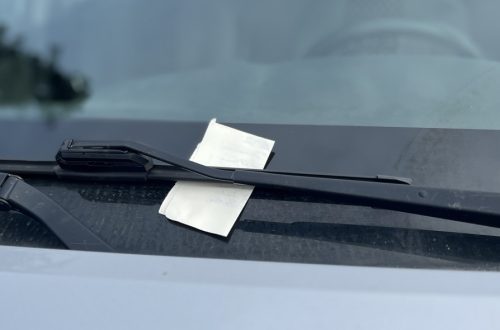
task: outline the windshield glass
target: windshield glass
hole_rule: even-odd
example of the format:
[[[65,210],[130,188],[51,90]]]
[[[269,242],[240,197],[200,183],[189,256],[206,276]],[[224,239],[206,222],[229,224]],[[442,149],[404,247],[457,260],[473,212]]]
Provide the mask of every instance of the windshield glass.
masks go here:
[[[499,2],[451,0],[407,1],[338,0],[333,1],[283,0],[246,1],[242,0],[193,1],[173,0],[0,0],[0,117],[24,118],[68,116],[78,118],[123,118],[204,121],[216,116],[220,121],[237,122],[479,128],[499,128],[500,48],[497,39]]]

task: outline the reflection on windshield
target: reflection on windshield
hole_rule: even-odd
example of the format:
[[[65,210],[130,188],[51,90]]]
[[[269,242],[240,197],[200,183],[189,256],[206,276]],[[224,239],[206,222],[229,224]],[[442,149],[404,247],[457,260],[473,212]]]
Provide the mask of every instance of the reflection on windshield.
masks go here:
[[[88,92],[88,87],[72,90],[76,86],[86,86],[85,81],[67,73],[80,72],[92,83],[92,93],[72,116],[98,118],[121,118],[207,121],[214,117],[227,122],[287,123],[419,127],[500,128],[500,46],[496,41],[499,22],[496,14],[500,8],[499,1],[433,0],[409,1],[395,0],[344,0],[322,1],[298,0],[213,0],[150,0],[146,2],[139,0],[0,0],[0,23],[10,28],[7,46],[12,49],[15,35],[23,35],[23,48],[40,55],[38,63],[21,66],[44,72],[55,72],[38,87],[31,69],[18,75],[10,88],[21,85],[9,98],[64,101]],[[59,45],[49,54],[45,54],[52,44]],[[19,67],[10,65],[10,76]]]
[[[89,93],[89,88],[87,80],[83,77],[78,75],[70,75],[62,71],[57,63],[61,49],[55,45],[51,47],[49,59],[45,59],[33,53],[27,51],[23,49],[23,36],[18,36],[11,39],[7,38],[7,28],[0,25],[0,105],[13,105],[33,102],[37,102],[43,105],[42,109],[48,110],[50,104],[76,102],[84,99]]]

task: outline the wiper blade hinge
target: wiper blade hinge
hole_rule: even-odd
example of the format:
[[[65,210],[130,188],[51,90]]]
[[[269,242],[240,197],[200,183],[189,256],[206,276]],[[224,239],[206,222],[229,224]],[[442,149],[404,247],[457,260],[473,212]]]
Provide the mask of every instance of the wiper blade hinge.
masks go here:
[[[59,151],[56,156],[56,160],[62,168],[87,171],[91,170],[100,171],[110,171],[115,172],[119,171],[142,172],[148,172],[153,166],[153,161],[150,157],[131,151],[125,148],[112,148],[104,146],[97,146],[84,142],[78,142],[71,140],[66,140],[61,146]]]

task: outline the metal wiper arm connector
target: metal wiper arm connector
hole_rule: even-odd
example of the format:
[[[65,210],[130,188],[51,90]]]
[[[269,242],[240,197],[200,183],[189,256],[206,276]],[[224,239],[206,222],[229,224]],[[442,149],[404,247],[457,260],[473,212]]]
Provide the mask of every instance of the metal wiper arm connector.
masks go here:
[[[73,216],[45,194],[23,181],[20,177],[5,173],[0,172],[0,210],[8,211],[13,210],[30,216],[45,224],[63,243],[68,249],[95,251],[111,252],[112,248],[104,242],[87,228]]]
[[[346,203],[380,208],[483,225],[500,227],[500,197],[499,193],[423,187],[401,184],[395,184],[400,182],[374,182],[345,178],[331,177],[320,175],[278,173],[266,171],[234,169],[220,169],[204,166],[155,149],[139,143],[123,141],[82,141],[66,140],[58,153],[56,158],[60,166],[69,170],[74,169],[76,164],[81,171],[82,161],[96,162],[103,155],[110,155],[120,153],[133,157],[139,156],[152,158],[200,175],[206,177],[208,181],[214,181],[239,184],[245,184],[260,187],[288,189],[326,194],[338,198]],[[103,170],[93,166],[87,166],[86,171],[96,171]],[[112,170],[112,157],[108,157],[108,170]]]

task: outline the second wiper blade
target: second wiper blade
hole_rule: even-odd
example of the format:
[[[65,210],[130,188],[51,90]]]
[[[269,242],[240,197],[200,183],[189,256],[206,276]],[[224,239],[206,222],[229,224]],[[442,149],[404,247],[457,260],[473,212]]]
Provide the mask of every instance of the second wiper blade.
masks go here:
[[[211,181],[224,182],[230,184],[243,184],[268,188],[291,189],[301,191],[327,194],[336,198],[345,203],[374,207],[428,216],[448,219],[488,226],[500,227],[500,197],[499,193],[423,187],[388,182],[357,180],[336,177],[280,173],[254,170],[232,169],[221,169],[204,166],[176,156],[163,152],[142,144],[124,141],[84,141],[66,140],[55,158],[63,171],[72,171],[73,175],[77,173],[85,173],[89,175],[98,171],[109,171],[109,175],[114,175],[111,155],[121,155],[119,160],[134,158],[138,156],[151,158],[197,174]],[[105,155],[109,163],[102,163],[96,162],[96,154],[100,157]],[[129,166],[136,167],[138,161],[133,161]],[[89,166],[81,166],[87,162]]]

